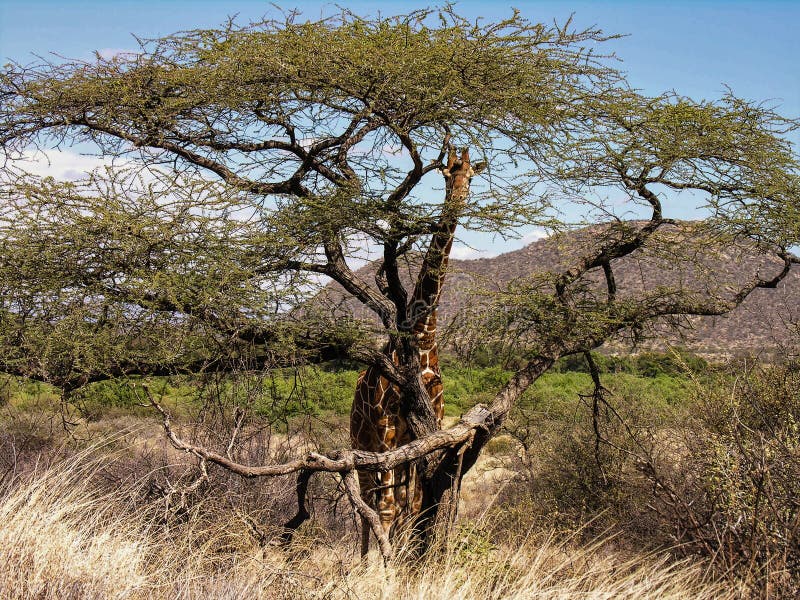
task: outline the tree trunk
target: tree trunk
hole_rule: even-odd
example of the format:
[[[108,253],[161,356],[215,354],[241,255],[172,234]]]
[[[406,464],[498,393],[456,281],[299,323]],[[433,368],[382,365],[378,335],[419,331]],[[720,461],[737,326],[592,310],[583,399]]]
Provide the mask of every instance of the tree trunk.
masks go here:
[[[438,464],[432,475],[422,477],[423,495],[423,501],[420,516],[416,525],[416,532],[423,552],[432,547],[445,547],[450,536],[457,512],[462,475],[463,445],[458,447],[445,450],[442,459]]]
[[[495,397],[491,405],[480,411],[473,417],[482,421],[473,436],[461,445],[444,450],[438,455],[441,459],[437,460],[429,454],[429,472],[420,472],[420,480],[423,490],[422,508],[414,530],[414,539],[418,541],[421,553],[436,547],[446,547],[456,518],[463,476],[473,467],[485,445],[499,430],[514,404],[529,386],[552,366],[554,359],[550,357],[540,357],[530,361],[526,368],[517,373]]]

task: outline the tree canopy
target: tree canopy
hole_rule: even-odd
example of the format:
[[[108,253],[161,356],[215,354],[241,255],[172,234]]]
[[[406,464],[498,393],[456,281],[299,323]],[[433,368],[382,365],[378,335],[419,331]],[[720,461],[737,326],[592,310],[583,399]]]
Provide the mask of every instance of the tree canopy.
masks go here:
[[[725,313],[756,287],[773,287],[797,260],[789,252],[800,240],[800,165],[786,134],[799,126],[770,107],[728,94],[718,101],[693,100],[672,92],[650,97],[632,89],[602,44],[612,37],[599,30],[532,23],[516,12],[503,21],[471,23],[449,7],[390,17],[363,18],[349,12],[318,21],[304,21],[292,13],[282,20],[184,32],[143,43],[139,52],[89,60],[9,64],[0,75],[0,134],[5,160],[0,191],[0,367],[6,372],[45,380],[69,389],[110,376],[259,368],[335,351],[381,367],[390,380],[410,390],[407,402],[417,438],[433,434],[425,390],[415,383],[419,364],[410,345],[394,362],[375,347],[372,323],[335,319],[306,302],[331,279],[377,316],[384,339],[406,340],[414,319],[399,271],[406,258],[426,249],[444,211],[441,174],[451,148],[466,148],[489,165],[454,218],[462,229],[512,236],[534,224],[558,230],[579,222],[610,221],[604,233],[584,256],[546,281],[520,282],[494,299],[506,331],[534,332],[523,366],[489,408],[470,416],[457,437],[440,435],[424,453],[470,440],[466,469],[524,389],[562,355],[589,351],[620,330],[660,315]],[[708,233],[724,243],[739,239],[778,259],[770,273],[752,273],[736,288],[711,299],[662,290],[659,296],[619,298],[613,276],[613,261],[645,248],[657,230],[674,223],[667,211],[676,193],[694,192]],[[74,147],[106,157],[110,165],[75,181],[59,181],[26,172],[24,159],[38,151]],[[365,247],[377,251],[378,276],[369,282],[354,272]],[[587,274],[602,273],[607,286],[603,297],[583,295]],[[621,200],[647,219],[630,224],[617,219],[612,204]],[[558,209],[567,205],[583,207],[581,219],[563,218]]]

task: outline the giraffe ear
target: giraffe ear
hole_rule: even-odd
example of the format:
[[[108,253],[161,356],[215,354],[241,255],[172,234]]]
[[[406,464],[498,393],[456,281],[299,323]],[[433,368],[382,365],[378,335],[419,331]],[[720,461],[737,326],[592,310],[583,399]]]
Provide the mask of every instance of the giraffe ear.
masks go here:
[[[478,175],[484,171],[487,168],[488,164],[486,161],[479,161],[479,162],[472,165],[473,176],[474,175]]]

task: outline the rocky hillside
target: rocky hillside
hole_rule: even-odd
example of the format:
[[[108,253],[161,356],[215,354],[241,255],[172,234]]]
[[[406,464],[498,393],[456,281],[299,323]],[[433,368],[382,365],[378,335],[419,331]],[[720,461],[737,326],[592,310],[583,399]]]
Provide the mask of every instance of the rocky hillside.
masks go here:
[[[729,298],[742,283],[757,275],[769,279],[781,270],[781,263],[759,256],[752,247],[717,243],[705,233],[698,233],[693,224],[685,223],[680,226],[664,228],[646,250],[613,262],[619,297],[635,297],[643,292],[658,289],[679,289],[691,293]],[[795,267],[775,289],[757,289],[734,311],[723,317],[688,317],[679,332],[659,324],[657,337],[646,345],[661,348],[667,344],[682,345],[698,353],[711,356],[775,353],[794,339],[800,320],[800,268]],[[469,318],[469,312],[484,303],[493,292],[550,272],[557,272],[587,252],[608,230],[600,225],[540,240],[521,249],[489,258],[451,261],[439,310],[440,323],[446,326],[456,319]],[[334,284],[325,289],[323,297],[334,304],[338,312],[362,318],[371,318],[370,313],[349,298]],[[375,265],[367,265],[358,274],[367,282],[374,282]],[[589,285],[601,291],[601,272],[588,276]],[[405,267],[404,278],[409,286],[415,271],[413,263]],[[616,339],[609,344],[609,349],[624,350],[625,342]]]

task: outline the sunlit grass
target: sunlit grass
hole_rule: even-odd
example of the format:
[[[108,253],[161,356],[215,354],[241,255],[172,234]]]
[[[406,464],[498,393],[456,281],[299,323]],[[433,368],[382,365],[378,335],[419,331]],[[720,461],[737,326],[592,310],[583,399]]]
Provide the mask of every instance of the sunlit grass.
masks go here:
[[[375,554],[362,563],[355,557],[352,539],[347,538],[334,547],[319,545],[312,534],[302,535],[291,549],[259,548],[254,543],[240,540],[235,551],[222,552],[236,535],[246,536],[239,522],[193,523],[166,531],[158,522],[155,511],[131,510],[130,498],[136,494],[136,483],[117,488],[113,493],[99,494],[92,485],[94,472],[113,458],[97,458],[97,448],[10,485],[0,499],[0,565],[0,597],[7,599],[164,598],[328,598],[459,599],[586,598],[733,598],[734,592],[706,581],[701,565],[678,564],[654,556],[622,557],[600,542],[584,546],[558,541],[553,536],[520,533],[508,537],[509,545],[496,545],[482,531],[485,524],[463,525],[448,549],[431,552],[430,558],[420,562],[402,559],[386,568]]]

